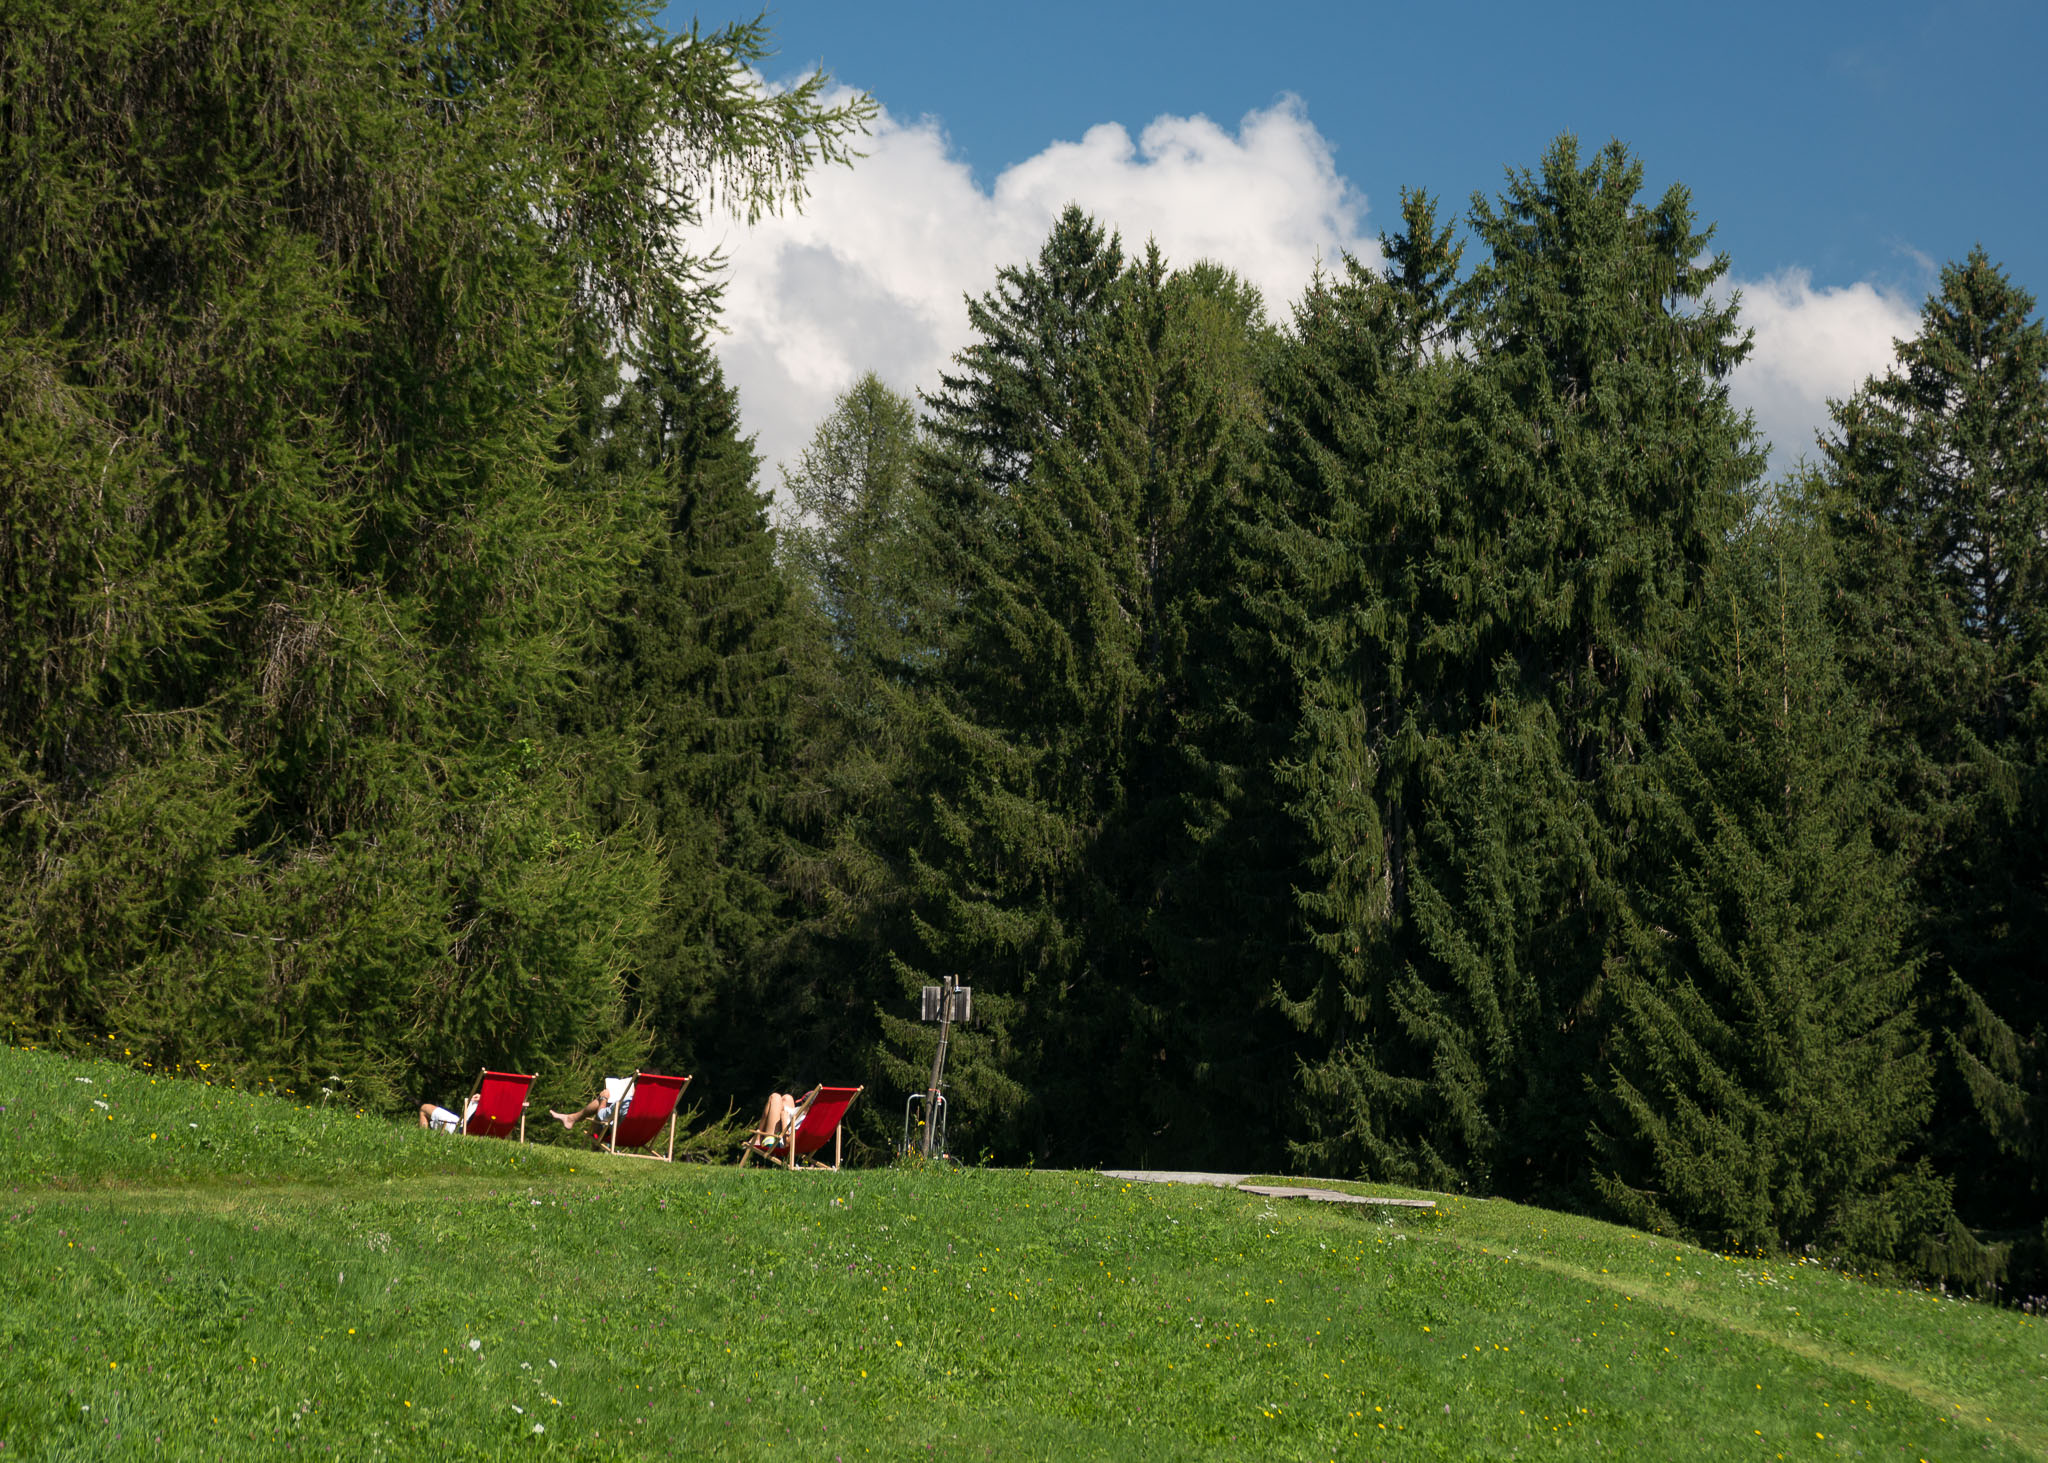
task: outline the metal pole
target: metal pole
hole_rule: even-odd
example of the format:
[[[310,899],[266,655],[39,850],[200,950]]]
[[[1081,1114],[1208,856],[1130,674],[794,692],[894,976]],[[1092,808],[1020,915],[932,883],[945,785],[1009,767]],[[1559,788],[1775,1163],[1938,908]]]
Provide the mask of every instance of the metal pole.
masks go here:
[[[947,1052],[957,976],[947,976],[941,987],[941,1025],[927,1101],[923,1150],[927,1159],[931,1158],[939,1103],[942,1099],[943,1073]]]

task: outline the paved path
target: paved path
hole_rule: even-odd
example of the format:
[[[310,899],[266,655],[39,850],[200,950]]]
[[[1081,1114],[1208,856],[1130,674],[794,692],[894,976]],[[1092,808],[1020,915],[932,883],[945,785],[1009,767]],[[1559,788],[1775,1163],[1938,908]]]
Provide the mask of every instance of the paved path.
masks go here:
[[[1358,1195],[1325,1188],[1307,1186],[1252,1184],[1246,1182],[1252,1175],[1180,1171],[1125,1170],[1100,1170],[1104,1177],[1127,1182],[1178,1183],[1231,1188],[1269,1198],[1303,1198],[1321,1202],[1431,1209],[1437,1206],[1430,1200]]]

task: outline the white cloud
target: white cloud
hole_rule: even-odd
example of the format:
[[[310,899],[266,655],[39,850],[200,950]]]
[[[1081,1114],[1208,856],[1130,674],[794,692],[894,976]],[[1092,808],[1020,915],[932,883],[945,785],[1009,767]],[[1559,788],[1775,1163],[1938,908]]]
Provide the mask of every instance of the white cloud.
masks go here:
[[[1742,322],[1754,331],[1754,352],[1729,383],[1733,403],[1753,411],[1761,434],[1773,444],[1772,469],[1785,472],[1802,456],[1815,457],[1815,434],[1828,424],[1827,400],[1851,395],[1871,375],[1883,373],[1894,361],[1894,341],[1918,333],[1918,303],[1900,294],[1881,290],[1866,282],[1815,289],[1807,270],[1792,268],[1755,281],[1740,281]]]
[[[1103,123],[1007,169],[982,190],[933,118],[904,123],[882,113],[860,162],[817,175],[803,211],[749,227],[727,222],[705,231],[729,258],[720,354],[766,462],[765,481],[778,485],[777,463],[792,462],[839,393],[870,368],[899,390],[926,388],[969,337],[963,297],[989,290],[999,267],[1031,261],[1061,208],[1073,201],[1122,234],[1127,252],[1156,237],[1171,264],[1214,258],[1258,285],[1275,320],[1284,320],[1319,259],[1333,265],[1344,250],[1376,263],[1378,244],[1366,233],[1367,198],[1337,170],[1334,151],[1294,98],[1247,115],[1233,132],[1203,117],[1160,116],[1134,138],[1121,124]],[[1755,331],[1755,352],[1730,382],[1735,403],[1753,410],[1780,472],[1810,453],[1829,398],[1845,396],[1892,361],[1892,340],[1917,330],[1916,302],[1866,283],[1816,288],[1806,270],[1796,268],[1742,282],[1742,321]]]
[[[1282,319],[1320,259],[1333,264],[1344,250],[1375,261],[1378,248],[1365,232],[1366,199],[1336,170],[1333,150],[1292,98],[1246,116],[1234,133],[1202,117],[1158,117],[1135,139],[1118,123],[1094,126],[1077,142],[1059,142],[1003,172],[986,192],[978,187],[934,120],[903,124],[883,114],[859,163],[817,176],[802,213],[722,229],[722,244],[729,259],[720,357],[741,398],[742,415],[768,461],[767,481],[780,482],[774,464],[793,460],[839,393],[870,368],[900,390],[934,386],[939,369],[969,340],[963,296],[991,289],[998,268],[1032,260],[1060,210],[1071,201],[1121,233],[1128,252],[1155,238],[1171,264],[1217,259],[1260,287],[1274,316]]]

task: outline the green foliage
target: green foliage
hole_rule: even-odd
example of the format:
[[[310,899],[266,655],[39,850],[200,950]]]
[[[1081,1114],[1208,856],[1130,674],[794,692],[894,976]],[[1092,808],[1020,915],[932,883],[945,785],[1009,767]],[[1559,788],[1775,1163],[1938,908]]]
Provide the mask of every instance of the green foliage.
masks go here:
[[[2048,335],[2033,305],[1980,250],[1943,271],[1940,290],[1924,306],[1920,335],[1901,343],[1897,367],[1836,408],[1836,433],[1823,440],[1829,527],[1835,544],[1832,605],[1854,681],[1873,707],[1886,787],[1878,822],[1886,843],[1909,857],[1913,876],[1915,939],[1935,976],[1947,1058],[1940,1145],[1966,1211],[1995,1223],[2033,1222],[2048,1195],[2048,1088],[2041,1077],[2048,1034],[2048,991],[2039,956],[2048,934],[2048,753]]]
[[[623,978],[655,907],[657,867],[645,827],[593,818],[594,770],[618,762],[618,749],[559,731],[583,653],[648,533],[640,482],[573,480],[578,416],[616,380],[617,346],[647,323],[704,309],[702,269],[680,240],[710,202],[754,211],[791,196],[808,166],[840,158],[866,108],[823,108],[814,82],[765,98],[747,80],[765,38],[759,23],[666,41],[631,4],[513,4],[475,15],[363,5],[192,4],[16,7],[0,41],[7,105],[0,117],[0,564],[0,963],[9,1017],[41,1031],[114,1031],[165,1060],[218,1057],[270,1074],[348,1073],[373,1103],[448,1084],[481,1063],[621,1069],[645,1048],[622,1008]]]
[[[844,392],[784,481],[791,511],[779,530],[780,558],[798,599],[792,670],[792,764],[779,813],[787,833],[781,873],[798,913],[778,951],[774,974],[781,1010],[765,1045],[777,1090],[799,1091],[817,1079],[855,1081],[873,1074],[877,1004],[902,999],[888,951],[907,899],[904,852],[913,838],[915,756],[928,699],[946,664],[951,609],[916,461],[921,439],[915,404],[869,374]],[[854,1117],[877,1142],[894,1142],[893,1115],[885,1103],[864,1103]]]
[[[1074,641],[1099,625],[1070,626],[1054,601],[1091,589],[1084,533],[1034,477],[1036,457],[1051,441],[1086,433],[1073,455],[1085,458],[1098,428],[1085,409],[1091,369],[1098,369],[1124,259],[1119,241],[1069,207],[1030,266],[1005,268],[994,290],[968,305],[975,336],[930,402],[930,443],[918,474],[945,585],[958,605],[944,691],[925,705],[912,790],[924,815],[900,857],[910,898],[905,941],[891,950],[903,996],[950,973],[976,990],[977,1029],[962,1030],[951,1051],[955,1148],[1028,1149],[1049,1137],[1028,1118],[1051,1030],[1051,1014],[1032,1005],[1039,972],[1056,973],[1049,994],[1065,995],[1080,955],[1074,898],[1087,804],[1075,807],[1065,751],[1096,728],[1080,720],[1081,676],[1116,674]],[[885,1011],[882,1072],[899,1091],[923,1087],[935,1036]]]
[[[1294,789],[1326,882],[1304,893],[1328,965],[1301,1009],[1333,1035],[1332,1056],[1308,1072],[1313,1138],[1301,1150],[1326,1162],[1514,1193],[1570,1194],[1585,1182],[1586,1073],[1599,1043],[1603,971],[1621,939],[1629,868],[1663,853],[1636,838],[1641,771],[1681,686],[1675,643],[1761,458],[1726,398],[1725,377],[1747,350],[1731,308],[1707,299],[1728,263],[1709,255],[1683,188],[1640,203],[1641,166],[1614,144],[1584,164],[1567,136],[1495,203],[1476,199],[1470,224],[1489,256],[1462,285],[1448,284],[1457,261],[1425,198],[1411,198],[1395,276],[1376,281],[1355,270],[1304,310],[1295,454],[1311,487],[1295,536],[1341,533],[1353,557],[1328,567],[1295,550],[1308,662]],[[1457,354],[1428,353],[1432,329],[1461,344]]]
[[[914,685],[929,677],[940,659],[944,612],[926,517],[913,470],[920,440],[915,404],[869,373],[843,393],[785,480],[793,514],[781,530],[783,565],[804,588],[844,685],[835,689],[843,713],[857,718],[868,700],[895,684]]]
[[[1689,638],[1693,693],[1653,762],[1657,789],[1643,816],[1667,859],[1645,877],[1632,906],[1624,951],[1607,970],[1614,1016],[1599,1085],[1608,1100],[1599,1147],[1602,1197],[1637,1224],[1699,1234],[1735,1249],[1816,1243],[1862,1255],[1910,1258],[1918,1241],[1943,1229],[1948,1193],[1914,1154],[1932,1102],[1931,1063],[1911,996],[1915,978],[1899,907],[1897,862],[1872,847],[1868,722],[1849,691],[1822,610],[1816,527],[1803,518],[1760,513],[1719,564]]]
[[[1292,974],[1306,991],[1286,1008],[1327,1056],[1305,1075],[1314,1136],[1305,1150],[1333,1168],[1398,1165],[1383,1121],[1396,1091],[1414,1095],[1415,1085],[1377,1069],[1367,1055],[1388,1015],[1388,944],[1396,911],[1407,907],[1423,725],[1444,709],[1416,696],[1414,626],[1424,608],[1413,543],[1446,483],[1444,418],[1448,391],[1462,363],[1441,349],[1461,253],[1426,194],[1405,193],[1403,232],[1381,242],[1398,271],[1380,275],[1347,256],[1341,278],[1318,277],[1295,312],[1295,337],[1279,355],[1273,375],[1278,486],[1261,502],[1250,539],[1257,591],[1248,604],[1284,674],[1268,692],[1282,740],[1270,750],[1300,848],[1299,904],[1315,954]]]
[[[776,788],[789,760],[788,670],[791,630],[787,592],[777,568],[751,441],[741,435],[737,403],[701,334],[686,322],[664,322],[611,411],[597,453],[603,475],[627,479],[647,471],[658,481],[659,531],[626,586],[593,674],[594,716],[627,734],[642,750],[622,823],[643,810],[663,848],[662,908],[639,956],[634,998],[665,1069],[687,1072],[744,1050],[768,996],[759,985],[762,949],[779,935],[785,916],[777,879]]]
[[[1251,1141],[1242,1099],[1263,1084],[1270,1114],[1284,1057],[1252,1072],[1239,1064],[1274,1024],[1256,974],[1236,970],[1225,844],[1230,767],[1215,764],[1227,734],[1232,526],[1258,470],[1264,311],[1256,295],[1223,270],[1205,266],[1170,274],[1156,250],[1126,263],[1117,240],[1069,208],[1031,266],[1002,272],[997,290],[970,306],[977,336],[933,400],[922,483],[958,616],[943,693],[930,700],[917,790],[927,818],[908,854],[912,940],[896,946],[905,990],[952,973],[974,988],[984,1031],[968,1033],[954,1059],[975,1121],[966,1144],[1094,1157],[1136,1154],[1165,1131],[1180,1155],[1228,1150]],[[918,1086],[930,1039],[911,1023],[884,1018],[890,1081]]]

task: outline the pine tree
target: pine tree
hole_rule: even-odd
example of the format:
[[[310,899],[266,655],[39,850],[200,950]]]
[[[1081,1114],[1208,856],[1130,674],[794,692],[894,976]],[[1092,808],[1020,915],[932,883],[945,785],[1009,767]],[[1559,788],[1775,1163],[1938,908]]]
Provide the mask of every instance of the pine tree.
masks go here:
[[[1913,866],[1917,943],[1940,990],[1939,1023],[1947,1030],[1941,1161],[1957,1178],[1959,1208],[1982,1224],[2033,1222],[2048,1197],[2048,968],[2048,773],[2042,732],[2048,728],[2048,377],[2048,331],[2034,315],[2034,302],[1979,250],[1944,271],[1914,339],[1900,343],[1898,366],[1835,409],[1835,432],[1822,441],[1835,555],[1833,607],[1853,679],[1872,705],[1889,791],[1879,808],[1882,837]]]
[[[1730,307],[1708,302],[1727,260],[1708,256],[1686,192],[1674,186],[1653,206],[1638,201],[1642,168],[1616,143],[1584,163],[1569,136],[1554,144],[1537,172],[1515,172],[1497,205],[1476,198],[1470,223],[1489,256],[1457,293],[1446,327],[1468,360],[1449,374],[1442,455],[1380,489],[1400,503],[1403,481],[1414,483],[1411,513],[1373,577],[1380,600],[1400,611],[1399,693],[1374,709],[1382,665],[1365,664],[1356,707],[1393,725],[1398,767],[1418,795],[1402,801],[1402,895],[1371,972],[1351,977],[1385,1015],[1351,1056],[1310,1078],[1318,1127],[1379,1173],[1516,1193],[1583,1193],[1589,1099],[1583,1084],[1599,1042],[1603,971],[1622,931],[1625,874],[1636,857],[1640,772],[1680,687],[1672,650],[1713,556],[1761,462],[1745,424],[1727,405],[1725,378],[1747,349]],[[1373,820],[1356,820],[1362,846],[1332,845],[1329,857],[1383,862],[1388,805],[1382,789]],[[1334,768],[1346,763],[1335,729],[1319,738]]]
[[[1003,718],[1029,714],[1036,658],[1061,652],[1043,613],[1033,615],[1035,566],[1024,557],[1051,547],[1033,533],[1041,500],[1032,480],[1039,454],[1081,426],[1085,374],[1104,334],[1123,260],[1120,243],[1071,207],[1062,216],[1032,266],[1000,271],[995,289],[968,304],[975,336],[929,401],[930,447],[918,473],[946,586],[960,607],[945,675],[946,693],[925,706],[913,792],[921,818],[901,858],[911,903],[906,936],[893,955],[904,1000],[921,984],[955,973],[976,990],[978,1029],[962,1032],[953,1055],[956,1112],[971,1115],[954,1140],[1010,1147],[1033,1141],[1025,1113],[1044,1042],[1032,1029],[1028,997],[1041,970],[1063,973],[1073,957],[1072,910],[1056,907],[1074,872],[1074,830],[1036,795],[1052,750],[1004,736]],[[882,1072],[901,1090],[921,1087],[926,1045],[917,1024],[883,1015]],[[1044,706],[1036,716],[1054,727],[1071,724],[1070,706]]]
[[[1291,878],[1299,850],[1281,811],[1271,769],[1275,668],[1247,604],[1251,528],[1271,488],[1263,388],[1277,344],[1258,295],[1224,268],[1203,262],[1163,276],[1154,250],[1132,276],[1138,299],[1122,367],[1134,530],[1117,569],[1137,632],[1134,656],[1140,678],[1128,718],[1124,805],[1105,825],[1090,862],[1128,935],[1118,985],[1128,1006],[1116,1051],[1110,1092],[1125,1114],[1124,1153],[1227,1166],[1271,1164],[1282,1150],[1299,1039],[1276,998],[1292,937]]]
[[[1914,1157],[1932,1101],[1931,1063],[1912,997],[1916,977],[1897,898],[1898,859],[1875,848],[1869,830],[1876,793],[1867,721],[1847,685],[1822,609],[1817,529],[1801,517],[1759,511],[1719,567],[1687,638],[1692,694],[1655,757],[1643,818],[1663,857],[1637,877],[1621,948],[1609,966],[1611,1027],[1597,1084],[1602,1096],[1596,1185],[1609,1208],[1628,1221],[1739,1250],[1820,1244],[1866,1257],[1907,1258],[1946,1221],[1948,1187]]]

